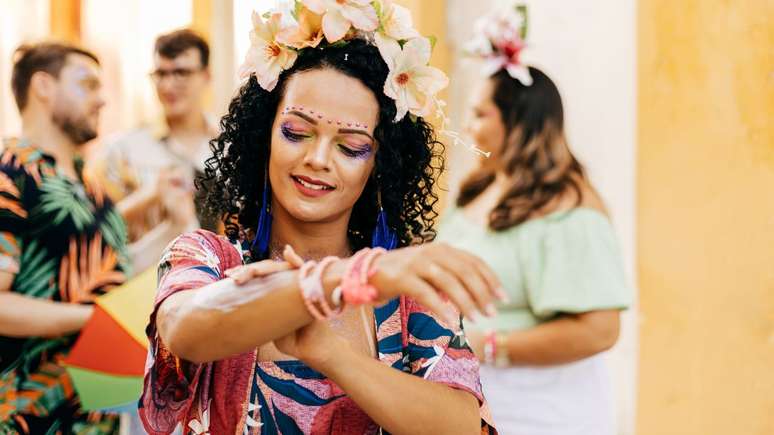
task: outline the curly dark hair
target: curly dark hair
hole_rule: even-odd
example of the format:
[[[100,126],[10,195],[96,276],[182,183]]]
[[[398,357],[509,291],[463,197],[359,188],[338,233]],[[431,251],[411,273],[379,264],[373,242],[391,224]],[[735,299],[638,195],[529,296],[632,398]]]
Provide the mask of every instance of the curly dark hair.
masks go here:
[[[269,156],[272,124],[289,78],[298,72],[329,68],[357,79],[373,92],[379,104],[379,118],[373,135],[379,145],[375,158],[375,176],[370,177],[362,194],[354,206],[349,223],[348,235],[351,246],[356,250],[370,245],[378,214],[377,195],[379,191],[390,229],[396,233],[399,246],[406,246],[416,241],[429,241],[435,236],[433,225],[438,213],[433,209],[439,197],[433,191],[436,177],[443,168],[443,146],[436,138],[432,126],[423,119],[406,116],[399,122],[393,122],[396,114],[395,102],[384,94],[383,89],[388,73],[388,67],[375,47],[362,40],[353,40],[346,44],[301,50],[294,66],[281,74],[276,88],[270,92],[260,87],[253,75],[240,89],[220,123],[222,133],[209,143],[214,155],[207,160],[204,175],[197,180],[197,189],[206,186],[206,207],[211,214],[221,217],[226,226],[226,235],[232,240],[253,236],[256,230]],[[265,257],[265,253],[251,252],[253,259]]]

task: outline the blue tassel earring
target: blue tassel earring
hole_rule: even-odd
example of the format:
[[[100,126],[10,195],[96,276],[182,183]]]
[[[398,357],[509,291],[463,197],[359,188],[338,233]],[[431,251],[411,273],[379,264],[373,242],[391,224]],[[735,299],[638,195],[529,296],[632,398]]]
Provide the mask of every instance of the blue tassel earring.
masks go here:
[[[382,206],[380,191],[377,191],[377,200],[379,211],[378,213],[376,226],[373,232],[372,239],[372,247],[381,247],[388,250],[394,249],[397,245],[397,235],[388,227],[387,216]]]
[[[251,245],[251,251],[255,248],[256,244],[258,245],[259,259],[267,258],[270,233],[272,221],[272,216],[270,212],[268,199],[270,192],[268,177],[268,167],[265,173],[262,199],[257,228],[255,237]]]

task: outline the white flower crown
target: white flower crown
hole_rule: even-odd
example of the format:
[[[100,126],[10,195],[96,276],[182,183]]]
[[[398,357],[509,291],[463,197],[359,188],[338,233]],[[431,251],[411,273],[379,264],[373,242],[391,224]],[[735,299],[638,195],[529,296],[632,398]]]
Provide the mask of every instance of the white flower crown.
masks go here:
[[[477,20],[475,26],[475,37],[466,47],[468,52],[484,59],[484,73],[491,75],[504,68],[511,77],[519,81],[525,86],[530,86],[533,81],[528,68],[520,59],[522,51],[526,48],[527,27],[527,8],[523,4],[502,9],[495,10]]]
[[[285,0],[278,7],[262,15],[252,12],[253,29],[250,33],[251,45],[240,71],[240,78],[246,78],[255,75],[260,86],[269,92],[274,89],[282,72],[292,67],[300,51],[345,43],[355,38],[362,39],[377,47],[390,71],[384,85],[384,94],[395,100],[397,111],[395,121],[399,121],[408,113],[422,118],[438,112],[443,104],[435,95],[448,85],[448,78],[442,71],[429,65],[432,45],[429,39],[421,36],[413,27],[411,16],[407,9],[388,0]]]

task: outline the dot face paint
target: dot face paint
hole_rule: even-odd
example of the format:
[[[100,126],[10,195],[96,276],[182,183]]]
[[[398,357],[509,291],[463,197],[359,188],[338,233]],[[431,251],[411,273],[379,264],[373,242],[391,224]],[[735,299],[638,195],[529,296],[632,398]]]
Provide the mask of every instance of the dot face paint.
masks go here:
[[[321,112],[306,108],[306,109],[302,106],[286,106],[281,113],[286,115],[295,111],[304,113],[314,119],[320,120],[330,124],[336,123],[337,125],[346,126],[349,128],[357,128],[368,129],[368,125],[366,123],[354,122],[350,120],[344,121],[327,117]]]

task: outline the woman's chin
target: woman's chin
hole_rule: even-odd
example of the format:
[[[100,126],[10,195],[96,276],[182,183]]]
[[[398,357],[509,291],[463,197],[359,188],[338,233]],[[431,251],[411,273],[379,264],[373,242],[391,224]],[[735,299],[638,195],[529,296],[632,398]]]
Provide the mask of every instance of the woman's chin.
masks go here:
[[[319,206],[321,204],[298,204],[300,205],[289,210],[288,213],[294,220],[305,223],[322,223],[331,220],[331,211]]]

